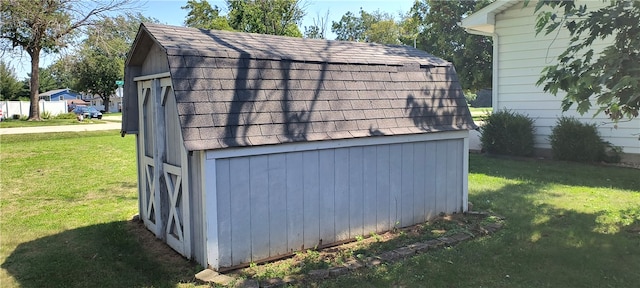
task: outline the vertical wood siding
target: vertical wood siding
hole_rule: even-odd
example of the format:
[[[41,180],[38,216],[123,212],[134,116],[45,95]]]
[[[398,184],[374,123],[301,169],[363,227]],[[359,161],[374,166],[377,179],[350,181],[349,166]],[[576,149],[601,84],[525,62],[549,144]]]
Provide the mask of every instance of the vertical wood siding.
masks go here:
[[[143,151],[144,155],[148,157],[153,157],[155,147],[153,139],[155,139],[154,102],[153,98],[151,94],[151,90],[150,83],[142,84],[141,89],[143,89],[140,97],[143,97],[142,112],[143,117],[141,117],[142,125],[141,129],[146,133],[142,133],[143,146],[144,144]]]
[[[191,243],[193,259],[199,263],[206,263],[205,238],[205,234],[206,230],[203,225],[204,225],[203,221],[205,219],[203,200],[203,179],[198,176],[201,175],[204,153],[201,151],[196,151],[190,156],[188,156],[189,174],[188,174],[190,185],[189,197],[190,213],[192,229]]]
[[[166,97],[165,110],[164,108],[166,130],[165,145],[167,153],[166,158],[166,163],[177,166],[180,166],[181,162],[181,153],[183,149],[183,144],[181,136],[181,132],[175,98],[173,95],[172,87],[167,87],[167,92],[170,97]]]
[[[251,227],[251,208],[250,171],[247,171],[251,157],[239,157],[241,158],[230,159],[229,163],[230,177],[230,191],[231,235],[231,258],[232,264],[247,263],[252,261],[251,254],[251,243],[252,245],[251,232],[256,227]],[[262,217],[268,217],[266,214]],[[261,236],[266,238],[266,235]]]
[[[169,71],[169,67],[168,63],[167,56],[163,49],[156,44],[153,44],[146,56],[141,67],[141,75],[148,75],[166,72]]]
[[[319,216],[320,227],[319,232],[319,237],[323,242],[324,244],[331,243],[336,241],[335,228],[336,211],[335,202],[335,173],[336,173],[334,165],[335,154],[335,150],[331,149],[319,150],[319,184],[319,203],[320,207]]]
[[[232,249],[231,244],[232,240],[231,229],[232,225],[231,218],[232,213],[231,206],[230,161],[229,159],[221,159],[216,161],[215,166],[215,176],[205,175],[205,178],[211,177],[216,179],[216,187],[217,191],[225,191],[222,193],[217,193],[217,195],[207,195],[207,197],[217,197],[217,211],[207,210],[207,213],[217,213],[217,223],[207,223],[208,226],[217,225],[218,237],[217,241],[218,247],[207,247],[207,249],[218,249],[218,259],[209,259],[210,262],[218,261],[218,267],[227,267],[232,266]]]
[[[441,212],[460,212],[462,208],[463,180],[463,139],[435,141],[291,152],[277,154],[216,159],[216,169],[219,266],[226,267],[263,259],[375,232],[384,232],[396,227],[408,226],[425,221]]]
[[[269,179],[268,189],[269,227],[269,255],[277,255],[283,251],[287,251],[288,244],[287,225],[287,214],[282,211],[282,207],[286,207],[287,194],[286,185],[286,158],[284,154],[268,155]]]
[[[270,253],[269,225],[269,193],[264,192],[268,191],[269,183],[269,176],[268,155],[249,157],[249,171],[250,207],[250,216],[251,214],[250,226],[251,252],[252,258],[268,258]]]

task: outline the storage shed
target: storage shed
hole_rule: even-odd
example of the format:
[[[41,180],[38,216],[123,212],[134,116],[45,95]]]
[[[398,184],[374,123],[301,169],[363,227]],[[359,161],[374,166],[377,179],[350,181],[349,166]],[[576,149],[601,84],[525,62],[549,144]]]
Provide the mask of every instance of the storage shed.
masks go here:
[[[142,24],[126,62],[122,134],[136,134],[140,216],[150,230],[181,254],[215,270],[283,256],[299,250],[330,245],[374,232],[378,233],[422,222],[441,212],[452,213],[467,210],[468,129],[475,129],[452,64],[410,47],[308,39],[219,31],[211,31],[154,24]]]

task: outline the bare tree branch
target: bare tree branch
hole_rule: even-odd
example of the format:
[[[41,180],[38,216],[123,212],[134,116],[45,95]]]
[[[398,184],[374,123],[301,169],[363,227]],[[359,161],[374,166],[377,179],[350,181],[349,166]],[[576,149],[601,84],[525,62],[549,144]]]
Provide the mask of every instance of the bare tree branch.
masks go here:
[[[0,0],[0,41],[2,50],[12,50],[19,47],[31,57],[31,65],[30,120],[40,120],[38,100],[39,78],[39,64],[41,52],[57,52],[66,46],[75,32],[86,26],[94,25],[100,16],[105,16],[110,13],[134,8],[134,0],[111,0],[107,1],[93,0],[43,0],[39,1],[27,0]]]

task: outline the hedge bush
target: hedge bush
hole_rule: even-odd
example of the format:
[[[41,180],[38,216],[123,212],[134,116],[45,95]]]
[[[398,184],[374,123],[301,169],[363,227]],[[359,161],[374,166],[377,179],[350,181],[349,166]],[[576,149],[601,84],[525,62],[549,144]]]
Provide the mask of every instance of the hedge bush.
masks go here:
[[[481,143],[485,152],[492,154],[497,154],[519,156],[529,156],[533,154],[534,150],[534,131],[533,120],[527,116],[506,110],[502,110],[486,117],[484,121],[486,123],[481,128]]]
[[[562,117],[558,119],[557,124],[552,130],[552,133],[549,138],[552,148],[553,159],[583,162],[598,162],[602,161],[611,162],[620,162],[620,149],[603,140],[594,124],[590,124],[582,123],[574,117]]]
[[[68,112],[70,113],[59,114],[55,116],[55,119],[76,119],[77,115],[72,112]]]

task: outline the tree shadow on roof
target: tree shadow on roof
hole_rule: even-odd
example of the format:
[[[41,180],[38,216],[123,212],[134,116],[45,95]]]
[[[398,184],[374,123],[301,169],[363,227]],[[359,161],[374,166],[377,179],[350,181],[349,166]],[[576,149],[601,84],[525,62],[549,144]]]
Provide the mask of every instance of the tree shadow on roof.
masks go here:
[[[235,88],[232,102],[229,108],[227,120],[225,124],[225,137],[223,141],[225,145],[231,147],[253,145],[249,140],[249,127],[255,124],[254,120],[258,112],[264,111],[263,107],[264,103],[259,103],[259,93],[266,91],[277,91],[282,113],[281,119],[272,119],[273,123],[278,121],[283,133],[277,136],[283,137],[276,142],[295,142],[307,140],[307,136],[311,131],[311,118],[313,113],[317,113],[315,106],[324,82],[327,78],[327,71],[328,61],[322,62],[319,77],[311,80],[316,82],[315,88],[308,93],[313,93],[312,97],[303,108],[293,106],[294,96],[292,92],[291,73],[293,66],[293,60],[283,59],[277,61],[279,67],[266,67],[266,62],[256,60],[262,55],[252,55],[251,51],[265,53],[270,57],[277,58],[283,56],[267,51],[263,51],[248,44],[241,46],[232,44],[210,33],[205,33],[216,42],[237,52],[240,56],[237,60],[238,73],[235,77],[234,84]],[[266,68],[279,70],[281,78],[276,80],[277,90],[266,87],[264,76],[259,79],[251,79],[249,72],[250,67],[261,71]],[[332,43],[327,41],[327,50]],[[271,114],[272,118],[278,116]],[[253,81],[249,85],[249,79]]]
[[[449,72],[443,75],[433,76],[427,68],[427,78],[434,79],[433,85],[423,88],[419,97],[410,92],[406,97],[406,102],[405,111],[413,121],[416,127],[426,131],[440,131],[470,129],[475,129],[476,127],[472,119],[461,87],[454,69],[452,67],[445,69]]]

